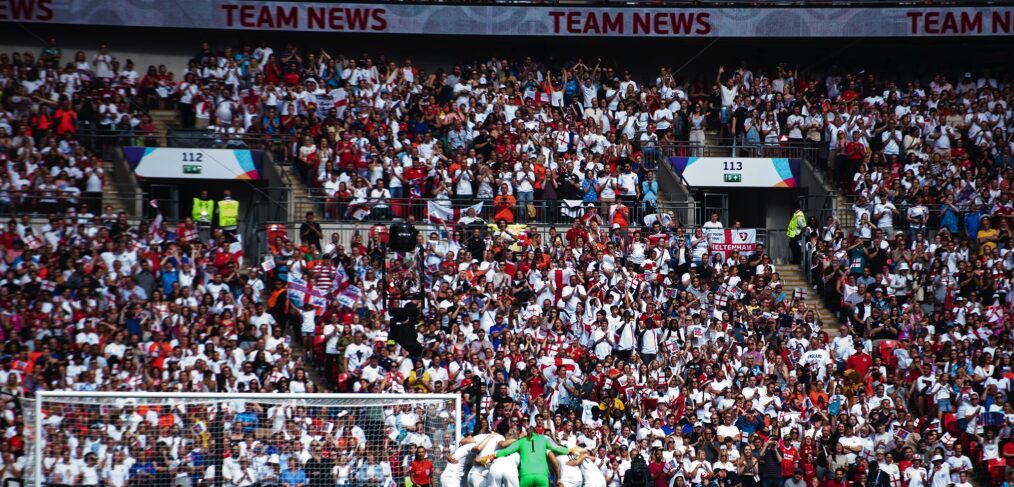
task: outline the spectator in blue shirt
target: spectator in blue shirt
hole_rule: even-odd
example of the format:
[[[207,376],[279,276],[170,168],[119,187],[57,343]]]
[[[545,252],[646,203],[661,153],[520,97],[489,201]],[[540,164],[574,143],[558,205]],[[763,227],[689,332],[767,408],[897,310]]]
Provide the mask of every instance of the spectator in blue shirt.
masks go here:
[[[174,264],[170,262],[163,262],[163,270],[161,276],[160,276],[162,288],[164,294],[171,294],[175,283],[179,281],[179,272]]]
[[[736,421],[735,426],[742,432],[742,436],[744,439],[751,436],[763,426],[763,422],[756,416],[755,411],[751,409],[748,411]]]
[[[296,458],[290,457],[287,462],[288,468],[281,473],[280,477],[283,487],[305,487],[307,479],[305,471],[297,466]]]
[[[658,184],[654,177],[654,172],[650,171],[646,173],[646,179],[641,181],[642,207],[642,214],[648,214],[655,213],[656,211]]]
[[[500,338],[507,329],[506,325],[498,322],[493,325],[490,329],[489,334],[494,350],[499,350],[501,340]]]
[[[131,479],[138,479],[141,483],[138,485],[148,482],[153,482],[156,474],[156,470],[154,464],[151,460],[151,455],[150,457],[143,461],[138,461],[131,466],[129,474]]]

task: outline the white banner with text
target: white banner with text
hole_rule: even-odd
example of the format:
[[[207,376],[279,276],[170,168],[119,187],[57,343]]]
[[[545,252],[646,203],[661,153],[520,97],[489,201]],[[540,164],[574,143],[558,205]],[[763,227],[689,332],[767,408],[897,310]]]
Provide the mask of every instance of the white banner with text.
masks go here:
[[[129,0],[0,0],[0,21],[198,29],[223,29],[449,35],[672,37],[907,37],[930,36],[1010,36],[1014,31],[1014,8],[1007,6],[856,8],[720,8],[611,7],[589,8],[565,6],[491,5],[460,5],[309,3],[268,1],[176,0],[172,2],[145,2]]]

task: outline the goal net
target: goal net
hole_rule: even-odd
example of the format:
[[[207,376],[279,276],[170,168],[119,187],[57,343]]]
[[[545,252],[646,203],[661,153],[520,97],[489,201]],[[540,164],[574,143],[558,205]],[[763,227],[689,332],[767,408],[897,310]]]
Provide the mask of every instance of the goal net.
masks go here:
[[[459,439],[461,397],[454,394],[202,394],[42,392],[24,402],[25,436],[23,467],[24,486],[79,485],[186,487],[209,486],[279,486],[305,476],[305,485],[388,487],[403,485],[409,466],[421,447],[434,466],[433,479],[437,479],[445,464],[446,453]]]

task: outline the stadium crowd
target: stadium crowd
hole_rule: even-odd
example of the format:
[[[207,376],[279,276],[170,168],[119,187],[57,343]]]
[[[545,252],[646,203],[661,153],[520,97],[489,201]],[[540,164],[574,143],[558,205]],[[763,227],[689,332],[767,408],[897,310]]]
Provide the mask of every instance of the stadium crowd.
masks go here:
[[[0,157],[4,157],[0,202],[38,195],[40,204],[57,191],[102,192],[92,131],[145,139],[148,108],[176,107],[185,126],[208,129],[244,144],[251,135],[297,159],[307,177],[344,211],[325,204],[326,217],[419,217],[404,200],[482,203],[486,209],[424,225],[418,252],[388,259],[382,232],[327,237],[311,216],[292,240],[279,231],[265,260],[245,266],[229,232],[216,228],[205,241],[191,221],[130,223],[125,214],[102,214],[70,198],[34,208],[50,215],[45,224],[14,217],[0,233],[3,356],[0,361],[5,439],[0,479],[16,483],[31,467],[22,399],[40,390],[206,392],[462,392],[465,402],[463,434],[515,437],[533,429],[588,451],[560,461],[556,475],[564,487],[755,487],[968,487],[973,478],[998,485],[1011,479],[1011,299],[1011,84],[986,72],[895,80],[833,69],[821,74],[740,67],[688,81],[666,71],[643,81],[608,63],[578,60],[558,66],[499,58],[427,74],[404,62],[252,45],[216,51],[205,44],[180,76],[153,65],[143,77],[104,48],[90,60],[80,53],[67,60],[53,40],[39,54],[0,54]],[[45,481],[57,485],[194,485],[221,478],[230,485],[343,486],[431,485],[443,471],[448,485],[484,475],[436,408],[350,408],[244,403],[223,410],[123,401],[99,405],[51,403],[45,411]],[[656,210],[653,171],[659,146],[681,143],[696,151],[708,130],[733,139],[741,151],[760,151],[785,144],[826,150],[829,175],[855,199],[853,216],[821,222],[797,212],[788,228],[817,289],[787,289],[762,244],[751,254],[713,252],[708,236],[721,222],[692,229]],[[390,328],[387,297],[402,303],[418,292],[425,296],[416,346]],[[535,230],[514,224],[559,215],[570,228]],[[835,314],[821,318],[802,299],[809,291],[821,294]],[[577,212],[541,203],[566,200],[587,204]]]

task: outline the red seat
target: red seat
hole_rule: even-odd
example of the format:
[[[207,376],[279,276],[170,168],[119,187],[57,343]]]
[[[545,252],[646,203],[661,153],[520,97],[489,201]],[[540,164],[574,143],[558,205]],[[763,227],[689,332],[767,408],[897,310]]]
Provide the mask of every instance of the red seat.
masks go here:
[[[955,413],[945,413],[943,417],[943,424],[944,430],[948,433],[953,437],[957,437],[958,433],[957,417]]]
[[[274,248],[275,240],[277,237],[281,237],[284,241],[288,240],[286,225],[282,224],[269,224],[267,228],[267,233],[269,245],[272,251],[278,250]]]
[[[982,463],[982,459],[983,453],[982,448],[977,441],[969,441],[967,449],[967,454],[973,465],[979,465]]]
[[[890,368],[897,368],[898,364],[898,358],[892,353],[898,346],[898,342],[894,340],[884,340],[880,342],[879,348],[879,352],[883,362],[886,365]]]
[[[1004,483],[1006,472],[1006,463],[1004,459],[1000,458],[998,459],[990,460],[988,463],[988,471],[990,484],[994,486],[998,486]]]

